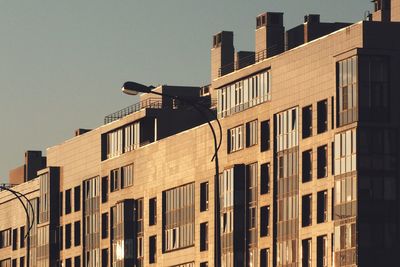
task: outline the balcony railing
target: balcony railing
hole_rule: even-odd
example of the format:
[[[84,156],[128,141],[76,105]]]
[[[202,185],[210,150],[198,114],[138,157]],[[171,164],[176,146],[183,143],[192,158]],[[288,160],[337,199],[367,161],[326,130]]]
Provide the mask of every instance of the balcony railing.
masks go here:
[[[104,120],[104,124],[106,124],[122,118],[128,115],[138,111],[142,109],[147,108],[161,109],[162,107],[162,100],[159,98],[150,98],[145,100],[144,100],[113,113],[106,116],[105,116]]]
[[[218,76],[219,77],[223,76],[229,73],[245,67],[259,62],[265,59],[270,55],[276,55],[280,53],[281,51],[278,45],[274,45],[264,50],[262,50],[254,54],[246,57],[244,57],[239,60],[223,66],[219,69]]]

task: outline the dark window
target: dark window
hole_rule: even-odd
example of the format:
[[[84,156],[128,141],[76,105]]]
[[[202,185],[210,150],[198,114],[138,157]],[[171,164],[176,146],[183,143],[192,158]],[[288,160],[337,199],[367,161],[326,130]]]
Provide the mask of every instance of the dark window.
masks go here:
[[[260,145],[261,151],[266,151],[270,149],[270,121],[268,120],[266,121],[262,121],[261,124],[261,147]]]
[[[21,226],[23,227],[20,227],[20,248],[24,248],[25,246],[25,226]]]
[[[269,249],[267,248],[265,248],[260,250],[260,267],[268,267],[269,265]]]
[[[265,163],[260,166],[261,170],[260,193],[261,194],[266,194],[270,192],[270,163]]]
[[[17,267],[17,259],[13,259],[12,262],[12,267]]]
[[[80,239],[81,235],[81,226],[80,221],[76,221],[74,224],[74,246],[79,246],[81,243]]]
[[[325,145],[317,148],[317,178],[322,178],[327,177],[328,172],[327,167],[327,145]]]
[[[334,129],[334,123],[335,121],[334,116],[335,112],[334,109],[335,108],[334,97],[331,97],[331,129]]]
[[[154,235],[149,237],[149,264],[156,263],[157,256],[156,255],[157,248],[156,247],[156,236]]]
[[[17,245],[18,239],[18,229],[13,229],[12,234],[12,250],[16,250],[18,247],[18,243]]]
[[[309,226],[312,224],[312,195],[310,194],[302,197],[302,227]]]
[[[65,191],[65,214],[70,214],[71,212],[71,189],[69,189]]]
[[[120,169],[119,168],[117,169],[111,170],[110,176],[111,188],[110,188],[112,193],[113,192],[116,191],[120,189],[120,183],[121,181],[120,177],[121,177],[120,173]]]
[[[72,262],[71,258],[69,258],[65,260],[65,266],[68,267],[72,267]]]
[[[327,100],[322,100],[317,103],[317,133],[322,133],[326,131],[327,131],[328,126],[327,105]]]
[[[208,210],[209,194],[209,186],[208,182],[204,182],[200,184],[200,211],[202,212]]]
[[[101,233],[102,239],[108,238],[108,213],[103,213],[102,216],[102,235]]]
[[[58,229],[58,237],[59,243],[58,241],[59,247],[60,248],[58,249],[63,250],[63,226],[60,226]]]
[[[101,259],[102,263],[102,267],[108,267],[108,249],[106,248],[104,249],[102,249]]]
[[[102,187],[101,185],[102,193],[102,203],[104,203],[108,201],[108,176],[104,176],[106,177],[102,177]]]
[[[71,226],[72,228],[71,224],[66,224],[65,227],[65,248],[68,249],[71,247]]]
[[[264,206],[260,208],[260,235],[261,237],[268,236],[270,232],[270,207],[268,206]]]
[[[59,214],[61,217],[64,213],[63,206],[64,199],[63,198],[63,192],[60,192],[59,197]]]
[[[80,267],[81,265],[81,261],[80,256],[76,256],[74,259],[74,267]]]
[[[312,180],[312,150],[307,150],[302,153],[302,182],[308,182]]]
[[[200,265],[200,267],[208,267],[208,262],[201,262]]]
[[[328,217],[327,216],[327,191],[321,191],[317,193],[317,223],[319,223],[326,222]]]
[[[25,257],[20,257],[20,267],[24,267],[25,265]]]
[[[246,124],[246,147],[250,147],[257,144],[258,136],[258,120],[254,120],[247,123]]]
[[[309,106],[303,107],[302,112],[302,138],[306,138],[311,136],[312,134],[312,107],[311,105]]]
[[[157,198],[153,198],[149,200],[149,225],[156,225],[157,221]]]
[[[306,240],[302,240],[302,266],[305,267],[310,267],[312,266],[311,257],[311,239],[304,239]]]
[[[208,223],[206,222],[200,224],[200,251],[204,251],[208,250]]]
[[[74,210],[75,212],[80,211],[80,201],[81,197],[80,195],[81,191],[81,187],[80,186],[76,186],[74,189]]]
[[[328,266],[327,253],[327,236],[318,236],[317,239],[317,267],[323,267]]]

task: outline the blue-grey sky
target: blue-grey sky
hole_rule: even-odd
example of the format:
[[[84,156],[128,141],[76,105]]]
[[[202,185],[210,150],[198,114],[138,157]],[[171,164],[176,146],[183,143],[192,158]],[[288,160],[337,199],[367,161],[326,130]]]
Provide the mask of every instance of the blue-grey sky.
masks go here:
[[[0,139],[0,181],[6,181],[9,170],[23,163],[23,157],[26,150],[44,150],[73,136],[74,130],[78,128],[91,128],[102,125],[103,116],[133,103],[136,99],[121,94],[119,88],[124,81],[133,80],[147,84],[194,85],[208,84],[210,80],[210,48],[212,35],[222,30],[234,30],[236,50],[253,50],[254,40],[255,17],[265,11],[281,11],[285,13],[284,21],[287,29],[302,23],[304,14],[319,13],[322,21],[361,21],[365,11],[372,8],[370,0],[178,0],[84,0],[55,1],[51,0],[24,1],[20,0],[0,0],[0,114],[1,118]]]

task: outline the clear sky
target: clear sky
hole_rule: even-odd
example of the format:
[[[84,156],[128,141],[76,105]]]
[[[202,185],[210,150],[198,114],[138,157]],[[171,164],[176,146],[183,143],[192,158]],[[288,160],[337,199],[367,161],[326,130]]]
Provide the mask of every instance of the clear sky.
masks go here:
[[[321,21],[335,21],[354,22],[362,20],[366,11],[373,7],[369,0],[144,0],[71,0],[65,1],[43,0],[28,1],[16,0],[0,0],[0,114],[1,118],[0,139],[0,181],[6,181],[9,170],[23,163],[24,151],[29,150],[43,150],[71,138],[76,128],[93,128],[101,125],[105,115],[134,103],[136,99],[122,94],[119,89],[124,81],[132,80],[147,84],[194,85],[204,85],[210,82],[210,51],[212,35],[222,30],[231,30],[235,32],[235,50],[253,50],[254,42],[255,17],[264,11],[280,11],[285,13],[284,20],[287,29],[303,22],[303,15],[321,13]]]

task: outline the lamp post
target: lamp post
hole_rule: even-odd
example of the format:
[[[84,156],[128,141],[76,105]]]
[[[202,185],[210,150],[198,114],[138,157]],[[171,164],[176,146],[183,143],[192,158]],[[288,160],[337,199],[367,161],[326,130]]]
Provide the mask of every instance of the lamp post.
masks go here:
[[[129,81],[124,83],[123,87],[121,88],[123,93],[130,95],[136,95],[139,93],[148,93],[166,97],[171,99],[176,100],[189,105],[193,107],[207,122],[212,134],[214,141],[214,154],[211,161],[214,161],[215,165],[214,190],[214,248],[214,266],[220,266],[220,225],[219,202],[219,166],[218,151],[221,145],[222,137],[222,128],[220,123],[216,114],[207,107],[199,103],[186,98],[175,95],[171,95],[169,94],[156,92],[152,90],[154,87],[145,85],[138,83]],[[216,121],[218,125],[220,135],[219,136],[219,141],[218,141],[215,130],[209,118],[205,112],[207,112],[213,116]]]
[[[13,194],[19,201],[23,207],[26,214],[27,221],[28,227],[27,232],[24,237],[25,240],[29,236],[31,228],[33,227],[35,215],[34,212],[35,212],[33,207],[31,203],[27,197],[23,194],[8,187],[3,185],[0,185],[0,190],[4,190],[9,192]],[[27,263],[27,267],[29,267],[30,255],[30,239],[28,239],[27,246],[27,253],[26,257]],[[23,202],[22,198],[25,199],[29,206],[32,212],[33,220],[30,220],[30,216],[29,213],[28,208],[24,202]]]

